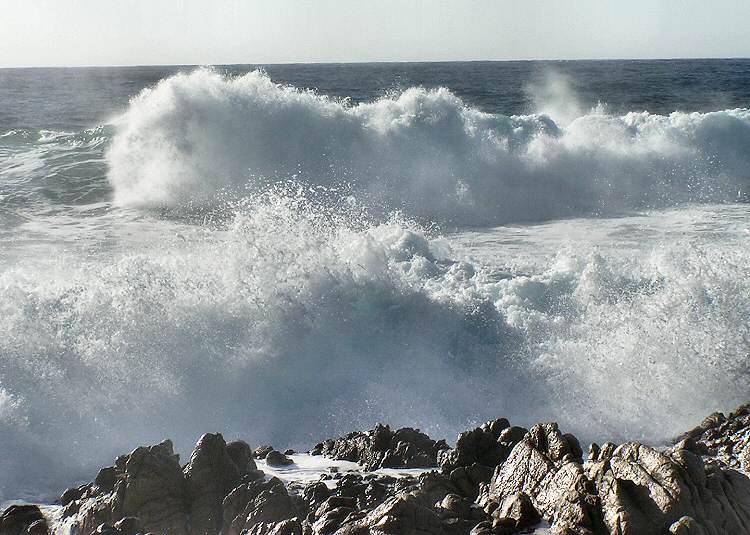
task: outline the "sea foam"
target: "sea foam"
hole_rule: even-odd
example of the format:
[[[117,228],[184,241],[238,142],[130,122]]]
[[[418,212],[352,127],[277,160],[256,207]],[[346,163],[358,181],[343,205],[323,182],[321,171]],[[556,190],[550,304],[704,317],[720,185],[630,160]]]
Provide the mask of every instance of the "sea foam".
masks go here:
[[[212,204],[219,194],[238,196],[290,178],[316,185],[347,185],[369,203],[423,217],[462,224],[496,224],[511,221],[541,220],[570,215],[603,214],[689,202],[747,200],[750,159],[750,110],[740,109],[706,113],[675,112],[666,116],[643,111],[613,116],[601,105],[582,114],[577,106],[567,107],[561,118],[554,113],[561,105],[541,107],[550,114],[511,116],[487,114],[470,107],[447,89],[410,88],[397,95],[354,106],[307,91],[276,84],[259,70],[239,77],[225,77],[207,68],[170,77],[135,97],[118,121],[118,132],[108,153],[109,178],[119,205],[147,205]],[[553,94],[567,98],[559,88]]]

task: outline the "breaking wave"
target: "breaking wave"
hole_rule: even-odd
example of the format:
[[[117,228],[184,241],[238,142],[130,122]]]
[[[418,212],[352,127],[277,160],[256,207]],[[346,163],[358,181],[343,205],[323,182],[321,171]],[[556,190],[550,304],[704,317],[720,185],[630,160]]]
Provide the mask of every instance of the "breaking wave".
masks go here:
[[[207,68],[168,78],[137,96],[118,120],[118,132],[107,155],[115,202],[121,205],[147,205],[212,204],[219,194],[239,196],[289,178],[315,185],[347,185],[368,203],[422,217],[461,224],[496,224],[511,221],[533,221],[573,215],[603,214],[701,201],[721,202],[747,200],[750,177],[750,110],[740,109],[706,113],[675,112],[667,116],[638,112],[612,116],[603,104],[587,112],[570,115],[571,106],[554,122],[556,106],[548,99],[544,114],[513,116],[486,114],[466,105],[447,89],[411,88],[394,96],[355,106],[307,91],[278,85],[258,70],[239,77],[225,77]],[[545,98],[566,98],[564,91],[557,90]]]
[[[644,257],[619,258],[591,252],[564,252],[536,274],[503,276],[471,262],[456,260],[446,240],[401,217],[368,224],[355,205],[325,207],[304,194],[273,191],[235,205],[227,222],[214,227],[169,223],[154,243],[137,252],[52,257],[0,272],[0,354],[3,373],[0,394],[0,428],[5,439],[0,467],[4,491],[57,489],[135,445],[170,437],[185,451],[201,432],[217,430],[257,442],[304,447],[326,436],[386,421],[394,425],[417,425],[437,436],[451,437],[474,422],[505,414],[521,425],[553,417],[583,438],[642,438],[659,441],[691,425],[709,407],[731,406],[746,397],[749,297],[746,251],[730,250],[711,255],[687,243]]]

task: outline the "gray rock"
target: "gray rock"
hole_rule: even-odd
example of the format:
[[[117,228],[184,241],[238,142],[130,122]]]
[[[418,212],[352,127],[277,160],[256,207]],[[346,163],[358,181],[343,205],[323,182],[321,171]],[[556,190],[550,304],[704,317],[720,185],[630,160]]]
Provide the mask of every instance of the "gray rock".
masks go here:
[[[662,451],[637,443],[628,443],[618,447],[610,453],[601,453],[598,461],[587,464],[587,472],[598,488],[605,523],[610,532],[624,534],[659,535],[672,528],[700,533],[700,529],[711,535],[727,533],[741,535],[750,533],[750,479],[734,470],[713,466],[706,467],[701,457],[687,449],[677,447]],[[682,517],[691,517],[681,523]]]
[[[512,447],[510,443],[502,443],[498,440],[510,426],[509,422],[504,417],[496,420],[490,421],[475,429],[461,433],[458,438],[454,449],[447,449],[440,452],[439,463],[443,471],[449,473],[457,468],[479,464],[494,468],[506,459]]]
[[[0,516],[0,535],[21,535],[31,526],[39,521],[43,522],[45,534],[47,528],[45,519],[40,508],[36,505],[10,505]],[[37,526],[36,530],[40,530]]]
[[[706,531],[691,517],[686,516],[681,518],[669,527],[669,533],[673,535],[707,535]]]
[[[135,535],[141,532],[141,527],[140,520],[136,517],[126,517],[114,523],[114,528],[119,531],[121,535]]]
[[[492,501],[496,506],[521,493],[528,496],[535,510],[547,521],[557,525],[558,530],[571,529],[579,533],[602,532],[602,525],[599,509],[599,500],[594,486],[585,473],[581,462],[579,441],[562,434],[555,423],[535,425],[513,449],[505,463],[499,466],[494,475],[483,504],[488,507]]]
[[[277,478],[273,478],[267,482],[259,481],[250,482],[239,486],[230,492],[223,501],[223,535],[239,535],[243,530],[252,528],[256,524],[261,523],[274,524],[297,517],[297,510],[283,483]]]
[[[428,507],[412,494],[406,493],[391,498],[372,511],[362,520],[361,525],[366,526],[372,535],[445,535],[444,526],[435,511]]]
[[[190,508],[190,534],[195,535],[215,535],[222,528],[222,502],[226,495],[239,484],[243,474],[237,466],[230,455],[226,444],[221,434],[204,434],[197,443],[192,454],[189,462],[184,471]]]
[[[91,535],[102,523],[110,526],[126,517],[139,517],[142,530],[171,535],[187,535],[189,505],[186,484],[179,462],[179,456],[174,454],[171,441],[167,440],[157,445],[138,448],[128,455],[119,457],[113,470],[107,469],[103,485],[93,483],[85,495],[75,503],[78,509],[75,515],[75,525],[81,535]],[[107,490],[113,471],[115,483],[111,491]]]
[[[439,451],[447,448],[445,441],[435,441],[417,429],[409,428],[404,428],[392,431],[388,425],[377,424],[373,430],[362,432],[354,432],[335,440],[327,440],[314,450],[330,458],[357,462],[369,470],[374,470],[380,468],[424,468],[437,466],[437,456]]]
[[[535,508],[529,496],[522,492],[508,496],[492,514],[495,524],[519,530],[525,529],[538,524],[541,520],[541,517]]]
[[[265,460],[268,466],[273,467],[277,467],[288,466],[294,464],[294,461],[282,453],[276,450],[272,450],[266,454]]]
[[[239,470],[242,476],[243,475],[253,474],[257,472],[257,466],[253,457],[253,452],[249,445],[244,441],[239,440],[231,442],[226,445],[227,453]]]
[[[677,441],[689,439],[695,444],[697,449],[696,453],[707,456],[713,460],[731,468],[740,469],[746,472],[750,472],[750,405],[741,405],[726,416],[722,413],[714,413],[708,417],[697,427],[680,436]]]

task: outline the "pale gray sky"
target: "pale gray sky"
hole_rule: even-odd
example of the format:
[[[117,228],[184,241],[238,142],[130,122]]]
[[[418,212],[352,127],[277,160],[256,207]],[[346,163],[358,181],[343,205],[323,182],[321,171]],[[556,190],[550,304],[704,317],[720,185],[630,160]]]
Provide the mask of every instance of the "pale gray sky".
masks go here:
[[[714,57],[750,57],[750,0],[308,0],[0,0],[0,66],[44,66],[308,62],[619,58]]]

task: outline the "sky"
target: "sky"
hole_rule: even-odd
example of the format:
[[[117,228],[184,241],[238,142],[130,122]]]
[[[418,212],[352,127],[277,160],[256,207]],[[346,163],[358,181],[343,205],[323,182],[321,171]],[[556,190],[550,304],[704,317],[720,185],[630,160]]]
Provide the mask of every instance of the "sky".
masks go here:
[[[282,0],[0,0],[0,67],[115,65],[408,61],[552,59],[732,57],[750,57],[750,0]]]

